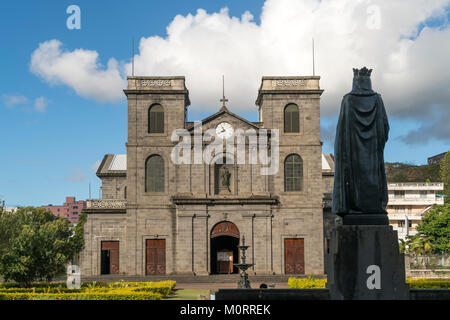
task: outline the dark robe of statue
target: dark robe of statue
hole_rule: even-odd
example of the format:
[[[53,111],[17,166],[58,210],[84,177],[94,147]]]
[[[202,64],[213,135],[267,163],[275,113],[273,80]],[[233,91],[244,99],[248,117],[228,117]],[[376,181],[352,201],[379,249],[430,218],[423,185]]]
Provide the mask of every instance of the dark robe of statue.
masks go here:
[[[372,71],[365,68],[359,69],[354,69],[353,87],[352,91],[343,97],[337,128],[334,148],[335,158],[335,173],[332,212],[342,217],[354,214],[376,214],[387,215],[386,208],[388,200],[387,184],[384,163],[384,148],[388,138],[389,126],[386,111],[381,96],[372,90],[370,76]]]

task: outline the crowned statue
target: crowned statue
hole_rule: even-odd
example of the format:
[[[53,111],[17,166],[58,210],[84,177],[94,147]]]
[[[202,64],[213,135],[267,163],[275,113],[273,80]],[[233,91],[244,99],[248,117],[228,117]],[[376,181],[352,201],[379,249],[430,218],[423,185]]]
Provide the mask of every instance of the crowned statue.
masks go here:
[[[381,95],[372,90],[371,77],[372,70],[365,67],[361,69],[354,69],[353,86],[352,90],[343,97],[337,128],[334,148],[335,158],[335,173],[332,212],[343,218],[343,224],[365,225],[363,224],[387,225],[388,221],[386,209],[388,198],[388,194],[384,160],[384,148],[388,138],[389,126],[387,116]]]

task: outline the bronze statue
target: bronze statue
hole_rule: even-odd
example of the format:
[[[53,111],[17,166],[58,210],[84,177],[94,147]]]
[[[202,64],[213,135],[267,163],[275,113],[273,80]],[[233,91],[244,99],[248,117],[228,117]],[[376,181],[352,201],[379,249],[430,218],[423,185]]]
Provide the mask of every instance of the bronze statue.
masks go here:
[[[332,211],[343,218],[343,224],[388,224],[386,208],[388,200],[388,193],[384,162],[384,148],[388,138],[389,126],[387,116],[381,95],[372,90],[370,75],[372,70],[365,67],[359,70],[353,69],[354,74],[352,91],[343,97],[337,128],[334,148],[335,158],[335,173]]]

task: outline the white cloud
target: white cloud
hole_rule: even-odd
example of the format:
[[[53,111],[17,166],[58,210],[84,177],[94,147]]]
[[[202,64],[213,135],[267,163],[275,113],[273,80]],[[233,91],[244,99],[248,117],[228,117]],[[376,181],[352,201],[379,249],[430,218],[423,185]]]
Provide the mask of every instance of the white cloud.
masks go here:
[[[100,159],[99,161],[98,159],[91,167],[92,171],[95,173],[96,173],[101,163]]]
[[[80,96],[94,99],[100,102],[113,102],[123,97],[123,90],[126,84],[125,80],[121,77],[118,64],[116,60],[112,58],[108,61],[106,69],[103,69],[98,60],[98,53],[94,51],[79,49],[72,51],[65,51],[61,48],[62,44],[59,40],[51,40],[40,44],[38,49],[33,52],[31,59],[30,70],[35,74],[41,77],[47,82],[51,84],[57,84],[61,83],[66,85],[73,89]]]
[[[2,97],[2,99],[5,105],[9,108],[13,108],[18,105],[25,104],[26,104],[29,102],[27,98],[24,96],[11,95],[3,94]]]
[[[191,110],[213,112],[219,110],[221,93],[221,75],[225,74],[226,92],[231,110],[238,112],[256,111],[254,104],[262,75],[310,75],[312,71],[311,42],[314,37],[316,46],[316,73],[322,77],[321,86],[325,91],[322,97],[321,113],[325,116],[334,116],[339,112],[341,97],[351,89],[352,68],[366,66],[373,69],[373,88],[382,94],[389,114],[401,117],[412,117],[426,121],[434,121],[432,107],[438,107],[445,113],[450,112],[450,69],[448,61],[450,54],[450,30],[446,21],[440,28],[425,27],[421,31],[420,26],[433,19],[446,19],[450,0],[414,0],[402,1],[380,0],[268,0],[264,3],[260,24],[255,23],[252,16],[248,11],[239,18],[229,16],[227,8],[215,13],[208,13],[200,8],[194,15],[177,15],[167,28],[167,37],[151,36],[140,39],[139,52],[135,57],[135,73],[139,75],[185,75],[192,103]],[[113,101],[123,96],[120,88],[123,84],[117,63],[111,63],[106,71],[100,70],[97,52],[79,49],[72,52],[61,52],[60,42],[53,40],[42,44],[33,54],[32,70],[51,82],[58,80],[71,87],[81,95],[103,101]],[[131,74],[131,64],[126,64],[124,73]]]
[[[231,109],[238,111],[252,110],[262,75],[308,75],[312,73],[311,41],[314,36],[316,47],[316,73],[322,76],[321,85],[325,90],[322,102],[322,114],[334,116],[338,112],[341,96],[351,89],[352,68],[366,66],[374,69],[373,76],[374,89],[382,93],[391,114],[421,115],[435,103],[449,104],[450,94],[447,88],[450,81],[450,73],[441,69],[449,66],[447,58],[450,54],[450,30],[425,28],[414,41],[408,39],[417,35],[419,25],[432,17],[438,17],[445,13],[445,7],[450,1],[438,0],[419,0],[395,2],[385,0],[373,1],[328,0],[323,1],[267,0],[264,5],[260,26],[253,22],[251,14],[246,12],[241,18],[230,17],[226,8],[217,13],[209,14],[199,9],[195,15],[176,16],[167,29],[167,38],[155,36],[140,39],[140,52],[135,59],[135,69],[137,74],[150,75],[182,74],[186,76],[194,109],[213,111],[218,110],[221,85],[221,75],[225,74],[227,95]],[[370,22],[379,11],[379,28]]]
[[[262,75],[310,75],[312,71],[312,37],[316,45],[316,74],[321,75],[321,86],[325,91],[322,97],[321,113],[325,116],[335,116],[339,111],[342,96],[351,89],[352,68],[366,66],[373,69],[373,88],[382,94],[389,114],[403,118],[411,117],[432,123],[435,119],[430,109],[437,106],[445,114],[450,113],[450,65],[447,60],[450,55],[450,30],[446,22],[443,28],[425,28],[419,33],[419,26],[433,19],[441,19],[448,14],[449,0],[374,1],[334,0],[267,0],[264,5],[260,25],[256,24],[248,12],[240,18],[230,17],[226,9],[211,14],[199,9],[195,15],[176,16],[167,29],[167,37],[163,38],[155,36],[141,39],[139,55],[135,57],[135,69],[138,74],[150,75],[185,74],[194,110],[217,111],[219,104],[221,74],[225,74],[227,96],[231,110],[243,112],[255,110],[254,103]],[[435,137],[442,138],[443,134],[431,131]]]
[[[34,106],[35,110],[42,113],[42,112],[46,112],[46,108],[49,102],[45,97],[42,97],[35,99]]]
[[[85,180],[86,179],[86,175],[84,173],[82,169],[78,168],[71,168],[70,171],[71,171],[71,175],[65,179],[72,182],[81,182]]]

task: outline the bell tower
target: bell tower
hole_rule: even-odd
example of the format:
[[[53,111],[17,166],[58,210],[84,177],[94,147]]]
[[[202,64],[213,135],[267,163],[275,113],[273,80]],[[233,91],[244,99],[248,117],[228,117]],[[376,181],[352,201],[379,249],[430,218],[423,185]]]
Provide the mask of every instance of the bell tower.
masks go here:
[[[280,205],[273,211],[274,217],[274,227],[286,234],[290,234],[290,238],[278,243],[283,252],[288,252],[291,240],[297,246],[304,247],[305,270],[323,270],[323,219],[322,150],[320,135],[320,98],[323,91],[319,85],[320,76],[263,76],[256,103],[259,108],[259,120],[262,124],[262,128],[270,130],[277,129],[279,133],[279,168],[278,173],[268,178],[270,191],[279,196]],[[302,264],[300,256],[300,264],[291,262],[289,257],[285,257],[284,266],[287,274]],[[294,221],[295,229],[289,229],[290,221]],[[300,235],[297,230],[303,230]]]
[[[157,214],[158,210],[167,210],[171,195],[175,193],[176,188],[175,179],[175,165],[170,160],[170,156],[173,145],[171,137],[173,131],[185,128],[187,108],[190,103],[184,76],[166,76],[162,77],[148,76],[133,76],[128,78],[128,87],[124,92],[127,97],[128,107],[127,172],[126,182],[127,188],[127,223],[126,234],[128,239],[134,239],[127,242],[126,252],[133,253],[138,252],[138,259],[145,259],[142,254],[144,245],[136,241],[139,231],[135,226]],[[128,259],[125,268],[130,274],[143,274],[142,265],[134,263],[132,259]],[[151,184],[147,178],[149,170],[154,170],[150,175],[158,175],[159,179]],[[166,238],[168,252],[171,252],[173,238]],[[167,255],[168,262],[173,257]],[[171,221],[164,225],[170,225]]]

